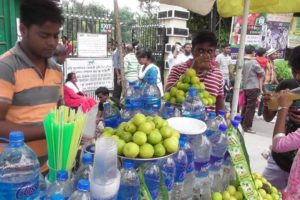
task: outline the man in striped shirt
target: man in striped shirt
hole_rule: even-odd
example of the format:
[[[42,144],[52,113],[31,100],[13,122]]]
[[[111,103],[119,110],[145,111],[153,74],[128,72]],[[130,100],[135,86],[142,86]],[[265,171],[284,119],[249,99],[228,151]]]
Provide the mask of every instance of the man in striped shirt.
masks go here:
[[[0,137],[8,137],[10,131],[19,130],[24,132],[25,141],[36,141],[45,139],[45,134],[42,122],[46,114],[56,107],[59,100],[62,95],[62,69],[50,60],[58,44],[59,30],[64,21],[61,9],[51,0],[27,0],[22,2],[20,12],[20,29],[22,36],[22,40],[15,45],[15,47],[0,56]]]
[[[215,66],[215,49],[217,45],[217,40],[215,36],[212,32],[206,31],[201,31],[193,38],[192,45],[192,52],[194,59],[191,59],[184,63],[173,67],[168,77],[167,82],[165,87],[167,91],[171,89],[176,83],[179,79],[181,75],[185,73],[188,68],[194,68],[196,71],[200,81],[204,83],[207,91],[212,95],[216,97],[216,107],[208,107],[208,111],[218,111],[224,108],[224,102],[223,79],[222,74],[220,70]]]

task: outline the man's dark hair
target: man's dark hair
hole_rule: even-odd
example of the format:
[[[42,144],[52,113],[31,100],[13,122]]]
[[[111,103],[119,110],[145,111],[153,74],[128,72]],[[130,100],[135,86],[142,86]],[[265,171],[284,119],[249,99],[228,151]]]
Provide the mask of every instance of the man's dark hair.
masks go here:
[[[261,57],[266,53],[266,49],[264,48],[259,48],[256,52],[257,56]]]
[[[227,44],[222,45],[222,47],[223,49],[227,47],[231,47],[231,45],[227,43]]]
[[[62,14],[62,11],[58,6],[53,0],[22,0],[22,2],[20,8],[20,22],[24,24],[28,28],[32,25],[37,25],[41,26],[42,25],[46,22],[48,21],[62,25],[64,22],[64,18]]]
[[[253,54],[251,53],[255,52],[255,47],[251,45],[247,45],[245,48],[245,53],[248,54]]]
[[[293,68],[298,69],[296,70],[300,70],[300,46],[298,46],[293,49],[291,55],[290,53],[289,61],[289,65]]]
[[[146,48],[142,48],[140,49],[136,52],[136,56],[138,59],[141,58],[146,58],[152,61],[153,62],[154,62],[154,58],[152,54],[152,51],[150,49]]]
[[[106,95],[104,96],[109,96],[109,90],[105,87],[100,87],[96,89],[95,92],[96,97],[98,94]]]
[[[201,44],[208,42],[211,46],[216,47],[217,45],[217,41],[216,37],[214,33],[210,31],[208,31],[204,30],[206,31],[201,31],[197,33],[194,37],[192,41],[192,46],[193,50],[196,46],[196,45]]]
[[[185,43],[183,47],[184,49],[187,45],[191,45],[191,43]]]

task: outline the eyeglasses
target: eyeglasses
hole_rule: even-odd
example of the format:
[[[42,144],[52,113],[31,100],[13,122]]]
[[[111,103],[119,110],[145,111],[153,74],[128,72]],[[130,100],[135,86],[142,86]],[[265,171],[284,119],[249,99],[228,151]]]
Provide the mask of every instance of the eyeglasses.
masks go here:
[[[208,49],[198,48],[194,50],[196,54],[197,53],[202,54],[206,53],[211,54],[215,52],[215,49],[212,48]]]

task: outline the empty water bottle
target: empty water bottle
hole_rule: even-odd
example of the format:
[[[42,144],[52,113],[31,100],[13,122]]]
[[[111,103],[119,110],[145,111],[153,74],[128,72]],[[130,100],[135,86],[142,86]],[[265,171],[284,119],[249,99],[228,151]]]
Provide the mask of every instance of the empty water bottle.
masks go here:
[[[56,176],[56,180],[54,184],[50,185],[47,196],[50,197],[55,194],[60,194],[64,196],[64,198],[69,198],[71,195],[73,191],[73,187],[71,182],[69,181],[68,180],[68,172],[64,170],[61,170],[57,172]]]
[[[120,200],[138,200],[139,198],[139,188],[140,184],[139,177],[136,171],[133,167],[133,165],[132,161],[128,160],[125,160],[124,163],[123,168],[121,171],[121,181],[117,199]]]
[[[28,146],[24,144],[24,137],[23,133],[18,131],[10,132],[9,139],[9,143],[2,153],[0,155],[0,199],[11,199],[15,200],[22,199],[34,199],[38,197],[39,193],[39,176],[40,172],[39,163],[36,156],[32,150]]]
[[[69,200],[91,200],[90,191],[89,193],[90,189],[90,184],[88,180],[86,179],[80,179],[77,184],[77,190],[70,196]]]
[[[174,182],[176,170],[176,165],[174,159],[171,157],[169,157],[161,161],[160,168],[161,166],[162,173],[165,179],[165,184],[167,188],[169,195],[169,199],[171,199],[171,195],[172,189]]]
[[[182,105],[182,116],[184,117],[188,117],[198,119],[204,121],[205,119],[205,107],[198,94],[196,88],[191,87],[188,92],[188,95]]]
[[[223,187],[222,186],[222,178],[223,172],[222,174],[221,168],[223,161],[224,156],[227,150],[228,142],[227,143],[226,131],[227,127],[223,124],[222,123],[219,127],[219,129],[220,135],[218,141],[214,142],[211,142],[212,146],[212,150],[211,154],[210,163],[211,167],[210,168],[210,172],[212,183],[212,191],[214,192],[218,192],[222,191]]]
[[[90,180],[92,174],[93,164],[93,155],[89,153],[85,153],[82,158],[82,162],[80,166],[75,175],[75,179],[74,183],[75,187],[77,185],[79,180],[81,179],[85,179]]]
[[[184,147],[185,153],[186,151],[188,163],[186,171],[186,176],[184,182],[184,187],[182,197],[182,199],[192,199],[193,193],[193,188],[195,179],[194,168],[194,151],[189,141],[187,140]]]
[[[144,173],[145,181],[145,182],[153,200],[157,199],[159,191],[160,183],[160,177],[161,179],[160,173],[160,169],[156,161],[152,161],[145,163]]]
[[[155,113],[160,110],[161,102],[161,93],[156,83],[157,81],[156,77],[155,77],[148,79],[146,84],[143,90],[142,91],[142,95],[143,109],[143,113],[148,116],[152,116],[157,114]]]
[[[225,114],[227,113],[223,110],[219,110],[218,113],[218,114],[215,119],[218,127],[220,125],[222,124],[227,125]]]
[[[174,159],[176,166],[176,170],[174,183],[172,191],[171,198],[173,200],[180,200],[182,196],[184,181],[186,176],[186,172],[188,164],[187,154],[186,153],[184,149],[186,142],[187,138],[183,136],[181,136],[180,139],[180,148],[178,152],[174,155]]]
[[[119,123],[119,119],[120,115],[118,111],[115,107],[111,106],[109,102],[105,102],[103,105],[104,109],[104,123],[105,127],[108,127],[117,128]]]
[[[209,200],[211,195],[211,181],[209,177],[210,163],[209,164],[211,153],[211,146],[210,142],[205,135],[197,135],[194,139],[192,144],[194,148],[194,157],[195,177],[195,181],[193,199]]]

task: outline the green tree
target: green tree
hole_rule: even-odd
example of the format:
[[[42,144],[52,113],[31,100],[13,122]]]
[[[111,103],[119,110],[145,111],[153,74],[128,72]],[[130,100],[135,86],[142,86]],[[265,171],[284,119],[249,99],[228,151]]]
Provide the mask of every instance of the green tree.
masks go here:
[[[126,43],[131,42],[132,34],[132,28],[136,23],[135,17],[135,13],[131,12],[129,8],[127,7],[123,8],[121,8],[120,11],[121,26],[121,30],[122,38]]]

